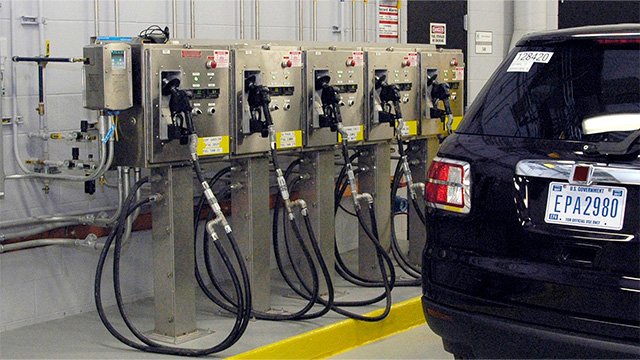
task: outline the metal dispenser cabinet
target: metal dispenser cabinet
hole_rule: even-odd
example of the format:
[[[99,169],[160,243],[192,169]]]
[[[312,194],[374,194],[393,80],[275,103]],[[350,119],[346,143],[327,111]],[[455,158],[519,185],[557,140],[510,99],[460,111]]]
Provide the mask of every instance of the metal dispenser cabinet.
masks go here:
[[[199,137],[198,154],[203,158],[229,155],[231,147],[229,126],[231,117],[230,76],[230,52],[228,46],[223,46],[191,48],[188,44],[132,44],[133,60],[133,87],[134,107],[120,113],[117,125],[118,139],[115,161],[117,165],[149,168],[186,162],[190,159],[188,146],[181,144],[176,128],[180,124],[172,124],[169,108],[169,97],[163,93],[163,82],[178,81],[179,87],[192,93],[193,118]]]
[[[269,87],[269,94],[271,98],[270,109],[277,134],[277,149],[282,150],[293,150],[302,148],[303,144],[302,120],[303,114],[303,55],[299,47],[289,46],[247,45],[234,46],[235,61],[235,80],[236,120],[234,124],[235,154],[239,155],[265,153],[269,151],[269,144],[264,123],[260,124],[262,119],[252,119],[250,108],[249,88],[252,84],[265,86]]]
[[[462,118],[464,109],[464,63],[462,50],[437,49],[430,47],[418,49],[421,61],[421,100],[420,115],[422,126],[419,138],[410,142],[407,153],[411,171],[415,183],[422,183],[426,181],[427,171],[433,158],[437,153],[441,139],[447,132],[447,123],[451,122],[452,130],[456,128]],[[410,206],[407,221],[409,248],[408,259],[415,264],[420,264],[422,250],[425,244],[426,234],[426,228],[421,222],[414,208]]]
[[[131,48],[130,66],[133,107],[116,112],[106,104],[97,107],[114,117],[116,140],[114,165],[126,167],[151,168],[152,192],[163,194],[163,200],[152,206],[153,228],[155,323],[154,335],[164,341],[175,343],[188,340],[198,334],[195,319],[195,297],[193,233],[193,172],[189,165],[190,154],[182,124],[172,118],[169,107],[170,89],[187,90],[191,95],[190,101],[194,123],[198,137],[197,151],[202,160],[226,158],[230,152],[231,86],[231,54],[228,46],[207,46],[193,47],[185,41],[173,41],[169,44],[144,44],[135,38],[127,44],[99,41],[85,48],[85,54],[100,53],[96,48],[109,49],[114,46],[126,45]],[[95,73],[90,61],[85,66],[86,99],[92,99],[88,107],[96,109],[95,93],[97,82],[90,77]]]
[[[270,253],[270,240],[271,224],[269,215],[269,178],[270,170],[268,154],[270,150],[267,119],[252,110],[255,101],[253,89],[257,87],[267,87],[269,99],[269,110],[276,133],[276,146],[278,151],[297,152],[301,150],[303,145],[303,52],[296,46],[273,46],[254,43],[232,45],[234,74],[234,110],[235,118],[232,125],[234,149],[231,176],[236,189],[231,192],[232,205],[232,224],[243,253],[248,260],[247,264],[250,275],[254,309],[261,311],[269,311],[271,302],[270,257],[264,255]]]

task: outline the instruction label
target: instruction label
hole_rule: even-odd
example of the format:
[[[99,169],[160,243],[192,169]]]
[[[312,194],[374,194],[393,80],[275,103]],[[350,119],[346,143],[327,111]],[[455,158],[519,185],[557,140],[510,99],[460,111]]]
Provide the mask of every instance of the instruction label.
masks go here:
[[[362,51],[355,51],[353,52],[352,53],[352,60],[354,60],[355,66],[363,66],[364,64],[364,52]]]
[[[216,63],[217,64],[217,68],[229,68],[230,62],[229,50],[214,50],[214,54],[213,59]]]
[[[553,55],[553,52],[531,51],[527,52],[518,52],[506,72],[529,72],[531,68],[534,63],[548,63]]]
[[[411,120],[409,121],[405,121],[403,126],[400,130],[401,132],[401,136],[416,136],[418,133],[418,121],[416,120]]]
[[[418,56],[418,54],[414,52],[411,52],[406,55],[408,56],[404,56],[404,61],[408,61],[410,67],[415,67],[419,65]]]
[[[363,141],[364,139],[364,126],[362,125],[357,125],[353,126],[344,126],[343,129],[347,134],[347,141],[350,142]],[[339,132],[338,135],[338,143],[342,142],[342,136]]]
[[[276,134],[276,145],[277,149],[282,149],[295,148],[302,147],[302,130],[296,130],[292,131],[278,132]]]
[[[302,65],[302,51],[290,51],[289,54],[289,61],[290,59],[292,63],[292,67],[301,67]]]
[[[229,153],[229,144],[230,140],[229,136],[216,136],[214,137],[204,137],[198,138],[197,151],[197,155],[202,156],[221,155]]]
[[[455,67],[454,74],[454,79],[457,80],[464,80],[464,67]]]

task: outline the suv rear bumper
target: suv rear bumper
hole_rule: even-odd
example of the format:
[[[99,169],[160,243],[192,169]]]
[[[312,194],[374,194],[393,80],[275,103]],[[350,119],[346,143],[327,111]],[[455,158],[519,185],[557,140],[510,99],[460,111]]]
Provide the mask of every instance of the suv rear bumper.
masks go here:
[[[442,337],[446,350],[466,357],[489,358],[631,358],[636,359],[640,357],[640,347],[623,343],[604,340],[577,334],[558,329],[536,326],[496,317],[461,311],[434,302],[423,295],[422,300],[423,310],[429,326],[435,333]]]

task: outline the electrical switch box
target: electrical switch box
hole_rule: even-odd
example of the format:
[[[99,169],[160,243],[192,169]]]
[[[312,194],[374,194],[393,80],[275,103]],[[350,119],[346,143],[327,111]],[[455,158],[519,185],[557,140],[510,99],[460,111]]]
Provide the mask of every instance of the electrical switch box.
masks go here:
[[[294,46],[244,45],[232,45],[234,55],[236,115],[233,127],[235,155],[263,153],[271,150],[264,123],[261,131],[257,131],[255,121],[266,121],[264,113],[259,119],[254,112],[254,126],[250,125],[252,117],[249,101],[250,87],[259,86],[264,90],[268,89],[270,101],[268,107],[276,134],[276,148],[281,151],[296,151],[301,149],[303,145],[302,119],[303,115],[303,81],[302,77],[303,69],[303,54],[299,47]]]
[[[399,130],[404,138],[411,138],[420,135],[420,59],[418,53],[412,48],[399,49],[389,48],[385,49],[375,48],[368,48],[366,53],[368,96],[367,141],[382,141],[390,139],[394,136],[394,124],[389,122],[384,112],[394,113],[393,108],[390,104],[382,102],[380,98],[381,84],[383,83],[397,88],[400,98],[400,105],[405,126]]]
[[[305,86],[306,90],[305,147],[323,147],[335,145],[341,139],[339,134],[320,122],[320,118],[325,115],[322,109],[322,90],[318,86],[318,81],[322,80],[335,89],[339,98],[339,106],[343,129],[347,133],[349,142],[364,142],[365,130],[365,74],[364,51],[358,48],[350,49],[336,49],[335,47],[315,48],[305,48]]]
[[[108,43],[106,44],[95,44],[84,47],[83,52],[85,60],[84,71],[85,99],[84,106],[89,109],[98,110],[124,110],[129,108],[133,105],[132,72],[132,57],[131,46],[126,43]]]

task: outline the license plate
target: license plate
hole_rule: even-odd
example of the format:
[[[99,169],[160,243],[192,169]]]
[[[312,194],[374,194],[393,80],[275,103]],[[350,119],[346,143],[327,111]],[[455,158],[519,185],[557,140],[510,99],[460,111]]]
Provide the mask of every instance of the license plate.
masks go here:
[[[557,182],[552,182],[549,186],[545,218],[545,223],[595,228],[613,230],[620,230],[623,226],[627,189],[623,187],[599,186],[595,185],[583,186]]]

